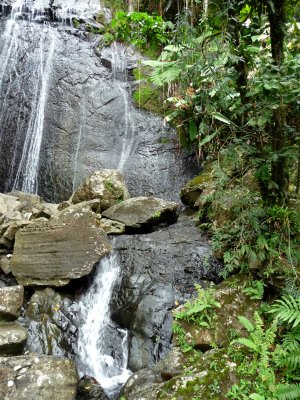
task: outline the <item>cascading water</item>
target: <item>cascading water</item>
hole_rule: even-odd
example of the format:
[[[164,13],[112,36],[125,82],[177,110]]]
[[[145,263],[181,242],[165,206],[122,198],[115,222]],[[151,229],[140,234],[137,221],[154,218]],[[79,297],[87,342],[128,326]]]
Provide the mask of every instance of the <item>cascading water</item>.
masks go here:
[[[46,25],[40,38],[39,51],[39,65],[38,74],[36,82],[36,87],[32,110],[26,135],[21,160],[17,172],[14,184],[14,188],[30,193],[37,193],[38,187],[37,178],[38,174],[39,158],[43,135],[43,130],[45,107],[48,91],[48,87],[51,71],[51,64],[55,47],[56,35],[56,31],[49,26]],[[45,56],[46,53],[44,45],[47,36],[49,43],[47,47],[48,54]]]
[[[119,89],[123,98],[124,106],[124,113],[125,121],[123,133],[122,145],[122,149],[118,165],[118,169],[122,171],[125,164],[132,150],[134,142],[135,136],[135,128],[134,121],[132,115],[132,110],[133,108],[128,91],[127,76],[127,72],[126,51],[123,45],[119,43],[114,42],[112,46],[112,68],[113,78],[117,80]]]
[[[131,373],[127,368],[128,354],[127,331],[125,330],[113,327],[113,331],[117,329],[120,338],[119,347],[115,341],[111,346],[109,345],[110,331],[112,324],[109,307],[110,302],[115,282],[119,275],[120,271],[116,253],[112,252],[99,263],[97,271],[92,284],[88,291],[82,296],[79,302],[79,313],[81,322],[79,327],[77,364],[80,375],[87,375],[93,377],[97,380],[108,395],[113,397],[119,390],[122,384],[126,382]]]
[[[0,57],[0,86],[3,98],[0,117],[3,126],[9,117],[10,101],[18,92],[26,105],[19,109],[18,121],[14,139],[15,149],[10,165],[6,187],[11,187],[31,193],[37,193],[37,179],[40,153],[43,135],[43,131],[45,108],[51,74],[52,61],[55,48],[56,32],[45,20],[43,28],[38,30],[38,36],[35,26],[22,21],[22,13],[26,11],[26,19],[30,22],[43,18],[44,10],[40,4],[36,3],[28,14],[26,0],[17,0],[11,5],[11,17],[6,23],[3,35],[4,41]],[[27,90],[22,79],[19,75],[17,63],[22,60],[25,64],[30,58],[31,78],[30,82],[32,97],[28,98]],[[26,45],[21,39],[25,30],[34,42],[34,49],[30,55],[26,54]],[[21,160],[17,161],[18,146],[16,145],[22,137],[25,129],[26,133],[22,153]],[[26,129],[24,124],[29,107],[30,117]],[[5,132],[1,126],[0,132],[1,140]]]

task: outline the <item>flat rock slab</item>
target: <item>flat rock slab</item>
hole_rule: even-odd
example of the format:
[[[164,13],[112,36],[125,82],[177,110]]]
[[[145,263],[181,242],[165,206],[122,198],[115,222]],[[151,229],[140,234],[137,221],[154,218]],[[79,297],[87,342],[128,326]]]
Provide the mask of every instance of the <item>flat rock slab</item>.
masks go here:
[[[23,356],[4,358],[0,357],[0,366],[1,386],[0,390],[1,400],[74,400],[76,397],[78,379],[76,369],[73,361],[67,359],[38,355],[28,355]]]
[[[16,236],[14,251],[12,258],[12,272],[19,283],[25,286],[31,285],[54,286],[62,286],[68,284],[71,279],[76,279],[89,274],[101,257],[110,251],[111,247],[106,240],[107,237],[104,231],[91,223],[93,217],[87,212],[83,213],[79,212],[71,218],[54,219],[46,222],[37,222],[27,226],[19,231]]]
[[[18,318],[20,314],[20,309],[22,305],[23,301],[24,294],[24,290],[23,286],[11,286],[9,287],[0,288],[0,321],[7,321],[14,320]]]
[[[118,221],[124,224],[127,228],[135,230],[146,230],[144,231],[152,230],[157,226],[163,224],[170,224],[176,222],[178,217],[178,203],[167,201],[153,197],[135,197],[122,202],[109,208],[101,214],[107,218]]]
[[[26,329],[20,325],[15,323],[5,323],[0,325],[0,356],[7,356],[12,355],[21,354],[27,339],[28,334]],[[0,370],[1,372],[1,367]]]

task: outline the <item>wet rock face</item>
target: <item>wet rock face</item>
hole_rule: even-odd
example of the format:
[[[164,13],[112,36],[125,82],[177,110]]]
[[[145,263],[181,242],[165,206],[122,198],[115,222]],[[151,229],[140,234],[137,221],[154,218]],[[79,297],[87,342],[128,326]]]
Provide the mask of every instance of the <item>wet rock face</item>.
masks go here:
[[[58,293],[51,288],[47,288],[43,290],[37,290],[31,298],[27,306],[24,317],[21,320],[22,325],[28,328],[28,338],[25,349],[39,354],[67,357],[73,359],[76,352],[77,328],[77,322],[76,305],[71,297],[63,294]]]
[[[74,363],[70,360],[59,358],[44,356],[28,355],[22,356],[4,358],[0,357],[1,387],[1,399],[6,400],[18,400],[22,399],[31,400],[43,399],[44,400],[74,400],[76,396],[78,379],[76,369]]]
[[[0,95],[0,134],[2,141],[0,152],[0,191],[10,191],[15,184],[30,120],[34,118],[37,108],[33,108],[35,91],[37,87],[35,76],[39,74],[40,66],[40,52],[46,60],[51,46],[51,40],[55,40],[55,46],[50,65],[44,114],[43,134],[41,150],[39,159],[38,192],[46,201],[56,202],[65,201],[84,179],[93,172],[102,168],[118,169],[122,153],[127,154],[123,170],[129,191],[133,196],[150,195],[177,200],[179,190],[194,174],[198,169],[192,157],[179,150],[175,133],[163,124],[162,118],[133,108],[130,115],[134,124],[133,137],[125,140],[126,134],[127,103],[120,89],[119,82],[113,79],[111,71],[103,65],[100,53],[96,54],[93,47],[94,43],[69,34],[61,30],[55,31],[50,28],[48,32],[43,25],[25,21],[18,21],[16,31],[17,39],[3,79]],[[0,22],[3,30],[5,21]],[[126,90],[131,90],[129,82]]]
[[[183,214],[174,225],[146,235],[121,236],[116,239],[114,247],[118,250],[122,266],[123,276],[120,280],[114,293],[114,298],[112,303],[113,317],[120,325],[130,330],[129,368],[134,371],[151,365],[165,355],[171,347],[172,323],[172,315],[171,311],[175,305],[175,301],[181,302],[188,294],[194,292],[194,283],[200,283],[202,279],[211,280],[218,280],[219,265],[213,258],[206,242],[201,237],[193,219]]]
[[[17,235],[12,260],[12,271],[18,282],[24,285],[61,286],[66,285],[71,279],[75,279],[89,274],[101,257],[110,251],[111,247],[106,240],[106,235],[104,231],[91,223],[93,216],[88,213],[78,213],[69,218],[54,219],[48,222],[36,222],[19,231]]]

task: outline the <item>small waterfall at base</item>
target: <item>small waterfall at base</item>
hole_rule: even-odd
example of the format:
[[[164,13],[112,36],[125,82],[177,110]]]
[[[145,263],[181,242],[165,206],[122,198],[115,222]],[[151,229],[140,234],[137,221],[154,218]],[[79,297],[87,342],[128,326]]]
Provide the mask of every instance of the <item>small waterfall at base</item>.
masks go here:
[[[111,320],[109,306],[115,282],[119,275],[120,269],[117,258],[116,252],[112,252],[107,256],[101,260],[97,268],[93,283],[86,293],[80,298],[79,307],[80,323],[78,337],[78,348],[77,363],[79,375],[87,375],[95,378],[100,384],[108,396],[112,398],[118,393],[122,385],[126,382],[132,372],[127,369],[128,355],[127,331],[123,329],[115,328]],[[120,337],[119,346],[114,337],[112,343],[109,344],[111,331],[117,334]]]
[[[122,148],[119,162],[118,169],[122,171],[125,164],[127,160],[130,155],[134,142],[135,136],[135,130],[134,121],[132,117],[132,111],[133,107],[131,103],[128,91],[127,74],[127,63],[126,58],[125,47],[121,43],[114,42],[112,45],[112,69],[113,77],[118,83],[119,89],[123,98],[124,104],[124,110],[125,122],[123,134],[122,144]]]

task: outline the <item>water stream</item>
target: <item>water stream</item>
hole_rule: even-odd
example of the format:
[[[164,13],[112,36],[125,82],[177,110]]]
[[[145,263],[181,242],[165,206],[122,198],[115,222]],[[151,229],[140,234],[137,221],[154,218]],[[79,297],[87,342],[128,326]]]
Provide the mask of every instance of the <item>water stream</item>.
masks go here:
[[[97,380],[108,395],[113,396],[118,392],[120,388],[127,380],[131,373],[127,368],[128,356],[127,330],[114,327],[110,317],[110,311],[109,306],[115,283],[119,275],[120,271],[116,252],[112,252],[100,261],[92,284],[88,291],[82,296],[79,302],[79,315],[81,323],[79,327],[78,342],[78,350],[77,363],[80,376],[87,375],[93,377]],[[110,329],[117,329],[120,339],[119,343],[109,343],[111,333]]]
[[[123,99],[124,109],[124,116],[125,120],[124,127],[122,134],[122,148],[118,165],[118,169],[122,171],[127,160],[131,153],[134,144],[135,134],[135,127],[133,117],[132,118],[133,113],[132,112],[133,108],[128,90],[127,73],[126,48],[122,44],[114,42],[112,46],[112,69],[113,77],[118,83],[118,87],[120,91],[121,95]]]
[[[51,74],[52,61],[55,48],[56,36],[56,30],[46,25],[45,26],[40,37],[38,53],[38,66],[36,81],[35,93],[28,128],[26,134],[21,160],[17,172],[14,184],[14,189],[18,189],[30,193],[37,193],[38,189],[38,175],[39,159],[43,136],[44,117],[45,113],[45,107],[49,86],[49,82]]]

